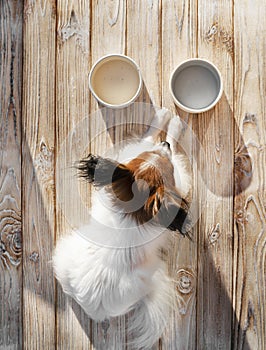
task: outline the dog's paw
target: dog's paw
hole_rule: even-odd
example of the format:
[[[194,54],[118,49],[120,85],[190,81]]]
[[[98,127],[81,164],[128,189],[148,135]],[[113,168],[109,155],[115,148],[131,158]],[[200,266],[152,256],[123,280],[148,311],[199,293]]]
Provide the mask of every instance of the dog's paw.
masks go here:
[[[178,142],[183,130],[183,125],[182,121],[179,117],[179,116],[174,115],[176,116],[172,117],[168,125],[167,137],[166,141],[170,143],[172,145]]]

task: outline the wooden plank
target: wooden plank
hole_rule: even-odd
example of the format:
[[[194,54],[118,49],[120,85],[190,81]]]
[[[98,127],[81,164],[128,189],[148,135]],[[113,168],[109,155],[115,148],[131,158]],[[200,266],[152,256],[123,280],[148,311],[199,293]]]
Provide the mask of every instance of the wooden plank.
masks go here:
[[[57,45],[56,50],[57,54],[56,61],[56,142],[57,147],[56,170],[57,212],[56,216],[57,222],[57,237],[67,235],[73,227],[83,223],[85,205],[78,199],[85,194],[85,188],[80,188],[80,193],[76,193],[74,189],[77,184],[77,179],[74,172],[69,172],[73,167],[74,163],[84,156],[89,133],[88,118],[83,124],[82,120],[89,115],[89,100],[88,81],[90,45],[90,2],[85,0],[73,1],[58,0],[57,5]],[[90,321],[78,304],[64,294],[58,284],[57,293],[57,321],[56,325],[57,337],[57,348],[62,349],[85,349],[90,348]],[[80,127],[84,128],[81,133]]]
[[[25,0],[24,4],[23,63],[23,121],[22,152],[23,164],[22,168],[23,186],[23,230],[24,234],[23,247],[23,339],[24,349],[53,349],[55,345],[55,289],[51,261],[54,237],[54,143],[55,101],[54,97],[55,83],[55,30],[56,20],[55,1],[38,1],[34,2]]]
[[[220,69],[224,82],[224,93],[221,100],[215,108],[208,112],[198,116],[198,138],[204,152],[199,153],[199,170],[204,183],[199,190],[199,201],[206,204],[199,221],[199,240],[197,305],[197,341],[198,349],[229,349],[231,345],[231,325],[233,316],[232,295],[232,240],[233,234],[232,229],[233,219],[232,215],[234,187],[233,169],[234,127],[234,117],[232,108],[233,94],[233,61],[234,63],[232,40],[233,30],[232,1],[211,2],[206,0],[198,0],[198,56],[210,60]]]
[[[237,0],[234,4],[234,21],[235,29],[234,33],[235,47],[235,88],[234,99],[236,127],[238,131],[235,140],[236,164],[236,189],[235,206],[234,269],[234,295],[233,299],[236,316],[234,320],[233,349],[251,349],[257,350],[266,348],[266,264],[266,214],[265,210],[266,196],[265,188],[266,182],[265,168],[266,160],[266,107],[265,103],[266,83],[266,47],[265,43],[266,29],[266,2],[248,0],[244,2]]]
[[[136,61],[141,70],[144,85],[141,96],[138,100],[148,103],[152,103],[156,106],[161,106],[161,0],[151,1],[135,1],[127,0],[127,8],[126,53]]]
[[[188,113],[183,113],[180,109],[177,110],[175,106],[169,90],[169,79],[172,72],[176,66],[186,59],[196,57],[197,55],[197,35],[196,31],[197,25],[197,1],[193,0],[188,1],[163,1],[162,4],[162,83],[162,98],[163,104],[173,112],[177,112],[182,117],[186,117]]]
[[[22,67],[21,63],[22,57],[22,38],[23,6],[22,2],[6,1],[0,1],[0,41],[1,45],[0,56],[0,170],[0,349],[20,349],[22,346],[22,295],[21,291],[22,283],[22,259],[21,204],[21,119]]]
[[[102,56],[105,55],[115,53],[125,53],[125,37],[126,3],[122,1],[117,0],[113,1],[107,0],[101,0],[92,3],[92,23],[91,46],[92,52],[91,50],[92,63],[93,63]]]
[[[127,131],[136,135],[142,136],[145,130],[147,130],[155,112],[156,108],[160,108],[161,104],[161,0],[151,1],[133,1],[127,0],[126,41],[126,51],[127,55],[133,58],[140,68],[143,81],[142,91],[136,101],[136,105],[133,105],[128,114],[127,125]]]
[[[179,150],[186,154],[191,164],[191,169],[193,169],[193,138],[191,138],[196,124],[195,117],[176,108],[169,91],[169,79],[172,72],[177,65],[184,60],[192,57],[196,57],[197,53],[197,1],[162,1],[162,100],[163,106],[167,107],[174,114],[178,114],[189,126],[183,137],[179,142]],[[177,309],[171,316],[171,321],[169,329],[162,341],[162,349],[196,349],[196,292],[197,270],[197,227],[193,228],[193,241],[179,237],[175,237],[174,246],[169,259],[169,269],[176,282],[176,291]],[[193,187],[197,189],[196,173],[193,179]]]
[[[126,22],[126,2],[117,0],[113,1],[100,0],[92,3],[92,21],[91,26],[92,30],[91,41],[91,65],[95,63],[99,58],[105,55],[114,53],[121,54],[125,54]],[[93,135],[91,144],[92,152],[101,154],[115,142],[116,134],[118,134],[117,130],[110,126],[115,124],[115,117],[121,114],[120,111],[112,110],[100,107],[93,97],[91,100],[91,113],[100,114],[100,118],[92,118],[90,124]]]
[[[100,0],[96,2],[92,2],[91,33],[91,65],[102,56],[113,53],[125,54],[125,41],[126,31],[125,27],[126,21],[126,2],[117,0],[113,1]],[[123,117],[123,111],[113,110],[99,106],[93,97],[91,100],[91,116],[90,120],[91,138],[90,147],[92,153],[104,155],[106,151],[112,147],[114,143],[119,141],[123,132],[124,127],[117,127],[118,121]],[[120,317],[110,321],[106,321],[101,323],[92,322],[92,341],[95,349],[124,349],[125,339],[125,317]]]

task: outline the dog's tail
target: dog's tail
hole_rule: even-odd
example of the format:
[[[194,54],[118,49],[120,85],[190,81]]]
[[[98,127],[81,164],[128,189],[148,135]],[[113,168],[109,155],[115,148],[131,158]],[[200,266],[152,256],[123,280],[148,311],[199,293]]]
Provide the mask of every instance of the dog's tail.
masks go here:
[[[167,276],[163,270],[158,270],[154,276],[155,289],[144,298],[144,299],[137,303],[128,320],[128,343],[135,349],[150,349],[161,336],[169,321],[170,311],[174,308],[175,300],[174,290],[172,281]]]

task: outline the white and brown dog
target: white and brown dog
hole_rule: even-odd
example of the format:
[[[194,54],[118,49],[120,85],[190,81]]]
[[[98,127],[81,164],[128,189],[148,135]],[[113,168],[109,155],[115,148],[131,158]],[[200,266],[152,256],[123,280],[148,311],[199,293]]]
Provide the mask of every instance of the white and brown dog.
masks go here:
[[[175,152],[174,144],[180,135],[182,124],[178,117],[173,117],[165,110],[160,110],[154,118],[149,129],[140,141],[128,144],[116,154],[115,160],[92,155],[80,161],[78,167],[79,175],[94,185],[97,191],[93,194],[90,224],[82,227],[59,241],[55,250],[53,262],[56,277],[66,293],[75,299],[92,319],[99,321],[125,314],[130,312],[129,332],[134,335],[132,341],[136,349],[150,349],[161,335],[168,321],[170,308],[175,304],[174,289],[171,280],[166,273],[167,269],[161,258],[160,250],[166,247],[170,231],[176,231],[186,236],[185,226],[188,220],[188,204],[187,197],[190,190],[190,177],[184,156]],[[157,143],[163,129],[166,136],[165,141]]]

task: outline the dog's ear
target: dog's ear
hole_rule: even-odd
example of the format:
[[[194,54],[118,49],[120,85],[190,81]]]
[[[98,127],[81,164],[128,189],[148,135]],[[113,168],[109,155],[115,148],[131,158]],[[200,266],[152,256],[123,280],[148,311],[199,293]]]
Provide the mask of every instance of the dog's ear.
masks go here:
[[[169,200],[167,195],[163,200],[157,215],[160,225],[167,228],[172,231],[177,231],[184,236],[188,236],[190,238],[189,232],[190,222],[190,215],[188,203],[181,197],[177,200]]]
[[[132,177],[130,170],[126,166],[115,161],[90,154],[89,156],[83,159],[78,163],[77,168],[79,177],[86,179],[88,182],[92,183],[97,187],[101,187],[115,183],[119,180],[123,181],[124,180]]]
[[[151,193],[146,203],[144,208],[145,208],[148,217],[154,217],[159,213],[161,206],[163,202],[163,189],[157,188],[156,190],[150,189],[152,190],[150,191],[155,193]]]

